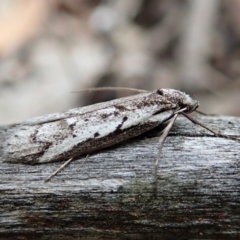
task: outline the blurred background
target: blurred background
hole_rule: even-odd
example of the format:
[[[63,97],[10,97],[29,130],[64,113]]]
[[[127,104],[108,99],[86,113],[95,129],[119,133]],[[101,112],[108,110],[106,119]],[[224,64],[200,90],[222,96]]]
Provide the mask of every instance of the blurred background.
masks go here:
[[[162,88],[172,88],[187,92],[194,98],[200,101],[200,111],[211,114],[219,114],[240,116],[240,0],[102,0],[0,0],[0,125],[20,122],[29,118],[45,114],[65,111],[72,108],[131,94],[124,91],[116,92],[74,93],[71,92],[91,87],[107,86],[130,87],[151,90]]]

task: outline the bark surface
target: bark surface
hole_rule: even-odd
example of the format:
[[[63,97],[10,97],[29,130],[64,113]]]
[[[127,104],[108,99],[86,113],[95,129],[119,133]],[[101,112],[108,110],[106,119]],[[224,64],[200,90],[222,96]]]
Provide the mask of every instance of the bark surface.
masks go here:
[[[154,164],[159,145],[158,139],[159,129],[91,155],[81,169],[79,169],[85,157],[81,157],[73,162],[49,182],[44,182],[63,162],[38,165],[33,166],[20,164],[0,163],[0,239],[16,238],[63,239],[151,239],[204,239],[208,238],[217,239],[240,239],[240,142],[217,137],[198,126],[194,125],[183,117],[179,117],[170,133],[163,148],[159,165],[157,194],[154,190]],[[219,130],[223,133],[240,137],[240,118],[215,116],[211,117],[199,116],[198,120],[215,130]]]

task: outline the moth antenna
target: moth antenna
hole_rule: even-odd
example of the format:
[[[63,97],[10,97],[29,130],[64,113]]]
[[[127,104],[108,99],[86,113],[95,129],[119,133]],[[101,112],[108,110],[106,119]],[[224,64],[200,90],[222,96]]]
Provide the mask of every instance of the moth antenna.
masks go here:
[[[96,88],[87,88],[82,90],[76,91],[71,92],[73,93],[86,92],[101,91],[120,91],[124,90],[137,92],[141,93],[148,92],[150,92],[145,90],[132,88],[118,87],[98,87]]]
[[[187,115],[186,113],[182,112],[183,115],[188,119],[195,124],[196,124],[209,131],[215,135],[216,136],[224,138],[233,140],[238,141],[240,142],[240,139],[236,137],[232,137],[224,134],[218,133],[215,131],[204,125],[197,120],[191,116]]]
[[[195,110],[195,112],[204,116],[208,116],[209,115],[205,113],[198,110]]]
[[[216,116],[216,114],[209,114],[202,112],[198,110],[195,110],[196,113],[197,111],[197,113],[202,115],[205,116]]]
[[[192,92],[192,94],[191,94],[194,98],[195,100],[196,98],[196,94]]]
[[[171,129],[178,115],[179,114],[175,114],[172,118],[168,124],[163,130],[163,132],[159,139],[160,146],[155,163],[154,175],[155,185],[154,187],[155,191],[155,195],[157,192],[157,173],[160,157],[161,152],[163,147],[163,145],[169,133],[169,132]]]

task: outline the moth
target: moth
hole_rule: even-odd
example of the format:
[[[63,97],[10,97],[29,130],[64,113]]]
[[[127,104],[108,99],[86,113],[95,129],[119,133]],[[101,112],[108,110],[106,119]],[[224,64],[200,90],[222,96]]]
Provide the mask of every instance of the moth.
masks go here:
[[[199,102],[193,99],[188,95],[178,90],[162,88],[151,92],[142,93],[131,96],[74,109],[61,113],[52,114],[31,119],[8,128],[0,134],[0,158],[5,162],[31,164],[47,163],[71,159],[81,155],[88,154],[121,142],[139,135],[163,124],[167,124],[162,133],[160,140],[160,146],[155,166],[155,176],[161,150],[164,142],[174,122],[179,114],[182,114],[195,123],[200,125],[216,135],[229,138],[213,131],[189,116],[187,114],[196,110],[199,106]]]
[[[70,110],[66,112],[57,114],[52,114],[31,119],[7,129],[1,136],[1,158],[6,162],[24,163],[29,164],[46,163],[64,160],[93,152],[123,141],[141,134],[173,118],[180,112],[188,113],[194,111],[199,105],[198,101],[194,100],[184,93],[171,89],[161,89],[151,92],[139,94],[110,101]]]

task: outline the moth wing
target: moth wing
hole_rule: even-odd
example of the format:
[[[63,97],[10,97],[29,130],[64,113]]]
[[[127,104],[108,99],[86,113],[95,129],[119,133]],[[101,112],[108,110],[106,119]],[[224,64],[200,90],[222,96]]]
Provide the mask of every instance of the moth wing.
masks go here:
[[[129,101],[134,101],[134,100],[142,97],[146,97],[151,94],[153,93],[151,92],[147,92],[149,93],[143,93],[127,97],[121,98],[105,102],[95,104],[79,108],[77,108],[71,109],[63,113],[47,114],[49,115],[37,117],[28,120],[20,124],[23,125],[36,125],[45,123],[50,122],[52,122],[68,118],[79,116],[91,112],[110,107],[116,105],[120,104],[124,104],[124,105]]]

